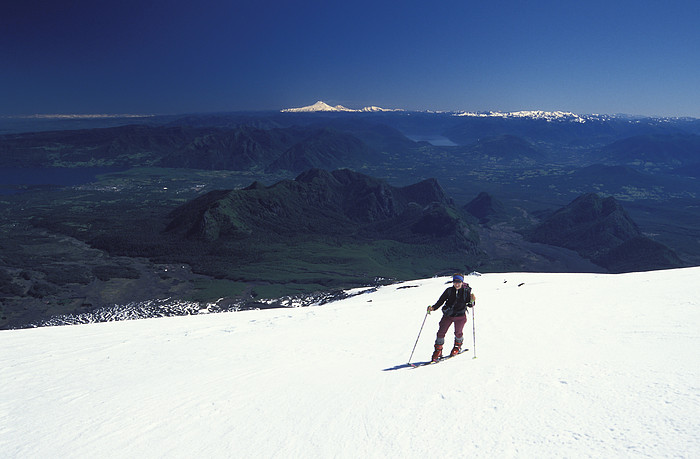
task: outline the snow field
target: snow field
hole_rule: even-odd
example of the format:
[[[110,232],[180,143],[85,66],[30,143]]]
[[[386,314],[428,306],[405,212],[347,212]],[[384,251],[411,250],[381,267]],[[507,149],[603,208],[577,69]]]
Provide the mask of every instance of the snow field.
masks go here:
[[[464,330],[467,353],[434,366],[404,369],[429,304],[434,304],[450,278],[424,279],[393,285],[323,306],[229,313],[0,332],[0,448],[3,457],[286,457],[700,457],[700,305],[699,268],[686,269],[617,275],[513,273],[467,277],[476,295],[476,359],[473,359],[472,317]],[[440,311],[428,315],[412,361],[425,360],[430,357]],[[453,343],[450,329],[445,347]]]

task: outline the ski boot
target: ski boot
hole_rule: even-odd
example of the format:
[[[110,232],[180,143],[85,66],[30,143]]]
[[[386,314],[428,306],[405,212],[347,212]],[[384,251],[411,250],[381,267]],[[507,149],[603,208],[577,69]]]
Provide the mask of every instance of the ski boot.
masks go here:
[[[455,340],[454,346],[450,354],[450,356],[454,356],[460,353],[463,341],[459,341]]]
[[[436,343],[435,348],[431,358],[431,362],[436,362],[442,358],[442,353],[443,345],[437,344]]]

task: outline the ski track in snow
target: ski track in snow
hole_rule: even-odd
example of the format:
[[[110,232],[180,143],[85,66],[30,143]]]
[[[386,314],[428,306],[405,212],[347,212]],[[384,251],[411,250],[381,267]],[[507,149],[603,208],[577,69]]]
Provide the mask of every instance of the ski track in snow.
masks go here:
[[[476,360],[474,356],[471,316],[465,330],[466,354],[432,366],[396,369],[408,360],[428,304],[434,304],[450,278],[415,280],[322,306],[227,313],[20,330],[0,331],[0,456],[9,458],[132,457],[538,457],[700,457],[700,267],[675,270],[614,275],[510,273],[467,278],[476,295]],[[421,361],[430,357],[440,312],[428,316],[412,360]]]

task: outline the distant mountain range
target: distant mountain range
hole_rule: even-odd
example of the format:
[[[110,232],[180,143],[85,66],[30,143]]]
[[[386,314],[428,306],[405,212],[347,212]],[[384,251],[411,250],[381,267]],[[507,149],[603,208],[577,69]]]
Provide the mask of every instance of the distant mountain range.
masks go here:
[[[446,195],[436,180],[430,179],[405,187],[394,187],[381,180],[345,169],[329,172],[319,169],[310,169],[292,181],[286,180],[269,187],[256,183],[242,190],[214,191],[195,199],[173,211],[166,232],[184,237],[213,241],[221,239],[237,240],[251,237],[275,240],[280,237],[351,236],[372,240],[385,239],[412,244],[426,242],[437,244],[441,238],[448,238],[454,249],[476,254],[476,242],[470,239],[468,225],[459,215],[452,200]]]
[[[297,113],[320,112],[391,112],[404,111],[400,109],[387,109],[375,106],[368,106],[361,109],[351,109],[340,105],[332,106],[322,101],[317,101],[315,104],[308,106],[297,108],[291,108],[280,110],[284,113]]]
[[[481,163],[523,165],[563,163],[584,167],[597,163],[609,165],[625,165],[643,170],[672,170],[687,167],[677,173],[687,174],[700,164],[700,122],[679,121],[664,123],[652,120],[638,121],[625,120],[553,122],[547,118],[456,117],[433,114],[409,115],[401,112],[352,114],[334,112],[330,115],[317,114],[305,117],[298,113],[263,116],[253,121],[246,117],[213,117],[205,120],[188,118],[165,125],[133,125],[96,129],[50,131],[0,135],[0,167],[71,167],[104,166],[134,167],[149,166],[228,170],[256,170],[271,173],[286,171],[297,174],[310,168],[392,167],[391,162],[404,169],[407,162],[414,167],[430,167],[448,153],[471,167]],[[453,146],[443,147],[410,140],[406,135],[426,129],[453,142]]]
[[[320,100],[311,105],[295,108],[287,108],[279,111],[283,113],[341,112],[350,113],[397,112],[436,114],[447,114],[451,116],[469,118],[490,118],[542,120],[552,122],[573,122],[577,123],[596,122],[603,122],[615,120],[622,120],[640,122],[647,120],[656,120],[661,122],[684,121],[693,121],[697,119],[689,117],[648,117],[620,114],[577,114],[572,112],[560,111],[526,110],[508,112],[492,111],[473,112],[469,111],[409,111],[402,109],[388,109],[375,106],[367,106],[360,109],[353,109],[340,105],[333,106]]]
[[[612,164],[642,165],[649,164],[665,164],[672,168],[696,165],[700,164],[700,136],[680,133],[665,135],[643,135],[626,138],[615,142],[601,149],[602,156],[605,161]]]
[[[492,111],[486,112],[456,112],[455,116],[463,117],[486,118],[521,119],[539,119],[549,121],[567,121],[583,123],[591,119],[602,120],[610,118],[606,116],[592,115],[585,115],[583,116],[568,112],[557,111],[553,112],[534,110],[536,111],[497,112]]]
[[[0,167],[86,167],[103,166],[136,167],[150,166],[226,170],[257,170],[273,172],[283,169],[296,173],[314,167],[332,168],[357,166],[366,162],[372,149],[361,140],[349,133],[322,127],[293,127],[266,129],[244,126],[227,129],[201,127],[128,125],[113,128],[0,135]]]
[[[402,187],[391,186],[382,180],[345,169],[332,171],[309,169],[292,180],[283,180],[269,187],[256,181],[244,189],[211,191],[176,208],[168,215],[169,221],[157,244],[149,244],[149,251],[157,248],[159,259],[188,264],[198,273],[248,283],[279,283],[301,289],[309,286],[368,285],[381,271],[381,276],[397,277],[409,272],[435,273],[444,271],[466,270],[465,266],[476,267],[482,255],[478,247],[478,234],[434,178]],[[109,251],[126,249],[131,257],[144,251],[138,236],[115,234],[100,241],[100,247]]]
[[[372,283],[375,277],[406,279],[453,270],[520,271],[631,271],[700,264],[700,120],[581,115],[561,112],[530,112],[467,114],[344,109],[316,104],[321,111],[212,114],[123,120],[127,125],[106,125],[101,128],[6,133],[0,136],[0,171],[7,177],[16,167],[31,170],[105,166],[124,170],[76,188],[13,186],[0,202],[0,211],[8,223],[1,226],[0,296],[34,299],[37,307],[46,308],[43,299],[67,288],[87,305],[104,301],[79,289],[97,279],[141,277],[170,293],[170,273],[153,280],[140,260],[191,267],[193,276],[209,276],[200,297],[218,294],[218,280],[229,282],[242,295],[270,295]],[[43,253],[43,238],[61,240],[65,235],[119,259],[108,262],[86,261],[89,252],[78,252],[72,261],[82,269],[66,269],[62,252]],[[87,126],[84,121],[66,120],[62,126]],[[124,283],[118,298],[132,295]],[[176,289],[193,289],[188,279]]]
[[[521,119],[542,120],[554,122],[570,122],[583,123],[596,121],[601,122],[616,120],[623,120],[637,122],[642,122],[649,119],[656,120],[663,122],[671,122],[675,120],[692,121],[696,118],[686,117],[647,117],[619,114],[578,114],[570,112],[560,111],[524,110],[523,111],[505,112],[494,111],[478,112],[471,112],[465,111],[459,112],[455,112],[454,116],[461,117],[484,118]]]
[[[263,247],[273,245],[282,238],[291,241],[303,234],[306,241],[313,241],[320,248],[329,237],[343,244],[352,241],[373,241],[388,240],[411,245],[428,244],[434,250],[460,253],[475,266],[488,261],[489,253],[482,251],[474,224],[479,224],[494,229],[498,222],[513,222],[515,213],[499,200],[487,193],[482,193],[461,209],[457,208],[435,179],[430,179],[404,187],[394,187],[381,180],[347,170],[326,171],[313,168],[301,174],[293,181],[282,181],[272,186],[263,186],[257,182],[242,190],[214,190],[172,211],[166,233],[184,241],[203,241],[208,243]],[[526,231],[528,241],[571,249],[605,270],[612,272],[638,271],[684,266],[672,249],[643,235],[638,226],[615,198],[590,193],[582,195],[544,219],[533,228]],[[468,214],[478,219],[473,222]]]
[[[682,263],[678,256],[669,248],[643,235],[638,226],[615,198],[611,197],[603,198],[593,192],[579,197],[547,218],[530,232],[529,239],[533,241],[568,248],[613,272],[638,271],[679,267]]]

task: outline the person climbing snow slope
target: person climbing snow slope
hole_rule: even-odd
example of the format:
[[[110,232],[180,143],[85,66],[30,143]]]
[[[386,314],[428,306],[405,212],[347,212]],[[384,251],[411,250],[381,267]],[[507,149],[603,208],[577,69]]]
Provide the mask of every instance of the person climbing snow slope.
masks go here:
[[[467,320],[466,313],[468,307],[473,307],[474,303],[474,296],[468,283],[464,283],[464,275],[457,273],[453,275],[453,285],[445,290],[435,304],[428,307],[428,313],[436,310],[442,307],[443,315],[439,323],[439,327],[431,360],[434,362],[442,358],[442,352],[447,332],[450,326],[454,324],[454,329],[455,339],[453,348],[449,355],[454,356],[460,352],[464,339],[463,330]]]

